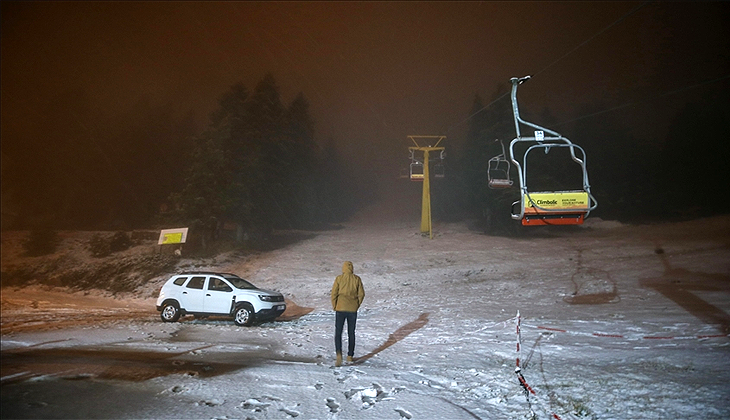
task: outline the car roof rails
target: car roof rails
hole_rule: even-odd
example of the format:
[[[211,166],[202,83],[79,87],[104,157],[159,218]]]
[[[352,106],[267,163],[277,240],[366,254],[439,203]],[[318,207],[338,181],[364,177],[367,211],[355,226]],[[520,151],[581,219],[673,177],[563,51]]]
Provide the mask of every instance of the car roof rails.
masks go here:
[[[184,271],[179,273],[178,275],[189,275],[193,274],[208,275],[231,276],[234,276],[239,277],[238,275],[231,273],[222,272],[210,271],[188,270],[189,271]]]

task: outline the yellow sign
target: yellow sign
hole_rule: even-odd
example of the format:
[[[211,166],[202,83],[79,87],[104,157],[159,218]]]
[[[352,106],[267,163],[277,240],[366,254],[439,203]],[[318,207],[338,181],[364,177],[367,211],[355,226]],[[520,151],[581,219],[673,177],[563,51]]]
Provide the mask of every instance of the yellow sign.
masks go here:
[[[162,244],[172,244],[181,243],[182,237],[182,233],[168,233],[170,234],[165,234],[163,238]]]
[[[583,190],[578,192],[562,192],[540,193],[534,193],[526,194],[524,198],[525,210],[540,211],[541,209],[552,210],[570,210],[574,209],[581,210],[587,210],[589,207],[589,200],[588,193]]]
[[[185,243],[187,238],[188,228],[179,228],[177,229],[171,229],[161,230],[159,239],[158,240],[158,245],[169,244],[176,244]]]

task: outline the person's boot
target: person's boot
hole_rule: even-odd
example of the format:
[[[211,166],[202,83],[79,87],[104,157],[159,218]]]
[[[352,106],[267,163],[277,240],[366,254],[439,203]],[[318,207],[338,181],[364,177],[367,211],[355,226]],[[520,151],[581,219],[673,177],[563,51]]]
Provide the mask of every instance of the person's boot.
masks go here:
[[[342,365],[342,353],[338,353],[340,352],[336,353],[336,361],[335,366],[339,367],[340,366]]]
[[[353,361],[353,356],[349,356],[348,354],[346,361],[347,360],[348,363],[352,363]]]

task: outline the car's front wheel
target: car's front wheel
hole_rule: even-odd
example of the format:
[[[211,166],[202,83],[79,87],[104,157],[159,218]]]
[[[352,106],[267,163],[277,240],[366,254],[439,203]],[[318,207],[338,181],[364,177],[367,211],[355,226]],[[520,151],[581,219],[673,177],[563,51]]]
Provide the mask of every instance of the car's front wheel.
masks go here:
[[[234,315],[234,321],[236,325],[243,326],[251,326],[254,320],[254,315],[253,310],[250,305],[242,305],[235,310]]]
[[[167,322],[175,322],[179,319],[181,314],[178,304],[174,302],[168,302],[163,305],[160,315],[162,321]]]

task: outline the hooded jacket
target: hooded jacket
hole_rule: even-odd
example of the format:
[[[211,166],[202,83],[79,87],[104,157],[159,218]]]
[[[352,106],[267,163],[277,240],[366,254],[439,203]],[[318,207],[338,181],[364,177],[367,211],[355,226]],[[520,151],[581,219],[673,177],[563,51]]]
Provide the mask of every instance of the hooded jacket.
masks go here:
[[[361,278],[353,273],[353,264],[349,261],[345,261],[342,269],[343,273],[336,278],[331,291],[331,298],[333,310],[345,312],[357,312],[364,299],[365,294]]]

